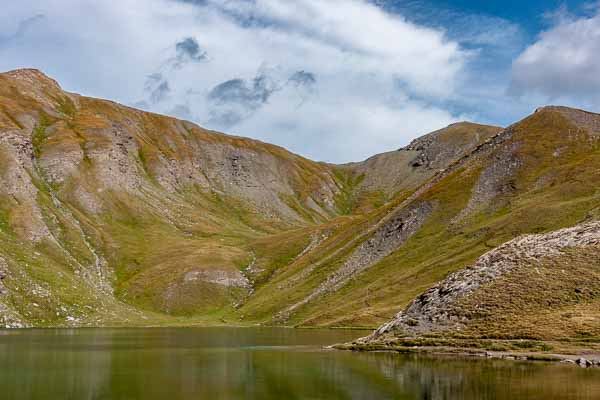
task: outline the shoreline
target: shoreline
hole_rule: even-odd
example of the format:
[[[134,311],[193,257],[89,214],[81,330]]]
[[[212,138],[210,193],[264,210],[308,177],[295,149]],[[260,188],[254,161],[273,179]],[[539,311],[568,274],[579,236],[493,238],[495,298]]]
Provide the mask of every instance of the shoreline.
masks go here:
[[[588,346],[583,345],[586,340],[566,340],[548,341],[524,339],[510,340],[488,339],[425,338],[424,338],[390,338],[368,342],[360,339],[349,343],[341,343],[321,347],[328,350],[360,352],[379,352],[405,354],[417,354],[437,356],[480,358],[513,361],[533,361],[556,362],[570,364],[584,368],[596,368],[600,370],[600,340],[587,342]],[[125,325],[87,326],[56,326],[9,328],[0,328],[0,331],[10,332],[38,330],[107,329],[130,329],[201,328],[230,328],[234,329],[255,328],[276,328],[296,330],[332,330],[371,331],[372,329],[364,327],[311,327],[273,326],[258,324],[219,324],[212,321],[208,323],[186,324]],[[499,348],[513,346],[510,350]]]
[[[484,343],[479,342],[480,347],[444,345],[421,345],[418,340],[405,340],[395,344],[372,342],[356,342],[337,344],[327,347],[334,350],[360,352],[383,352],[403,354],[419,354],[439,356],[481,358],[512,361],[534,361],[555,362],[569,364],[583,368],[596,368],[600,370],[600,348],[579,346],[569,342],[553,341],[506,340],[501,341],[491,340]],[[527,347],[537,347],[532,345],[534,341],[539,347],[547,346],[548,351],[530,350],[524,348],[520,350],[493,350],[493,348],[510,343],[517,345],[527,344]],[[467,344],[475,343],[472,341]]]

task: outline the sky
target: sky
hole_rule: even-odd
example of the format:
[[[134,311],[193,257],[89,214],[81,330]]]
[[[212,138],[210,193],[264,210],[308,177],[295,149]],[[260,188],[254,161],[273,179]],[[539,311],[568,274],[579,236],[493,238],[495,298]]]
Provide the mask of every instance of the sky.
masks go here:
[[[206,128],[274,143],[314,160],[340,163],[365,159],[373,154],[398,149],[419,136],[462,120],[507,127],[545,104],[565,105],[600,112],[600,1],[508,0],[121,0],[22,0],[5,4],[0,15],[0,72],[25,67],[38,68],[58,81],[65,90],[111,100],[142,109],[193,121]]]

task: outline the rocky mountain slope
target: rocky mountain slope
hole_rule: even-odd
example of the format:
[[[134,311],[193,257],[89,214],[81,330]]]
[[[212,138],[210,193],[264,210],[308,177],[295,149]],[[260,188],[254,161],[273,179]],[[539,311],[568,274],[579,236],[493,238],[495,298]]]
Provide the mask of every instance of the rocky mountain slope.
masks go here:
[[[600,116],[586,112],[557,107],[546,107],[520,122],[500,131],[435,173],[415,190],[400,193],[382,207],[370,213],[357,216],[310,253],[286,266],[267,284],[257,290],[257,295],[249,300],[241,309],[252,318],[267,318],[275,314],[274,320],[293,324],[378,325],[391,319],[396,312],[409,304],[411,300],[451,273],[474,263],[482,254],[522,234],[546,232],[598,219],[600,215],[600,138],[596,123]],[[273,307],[272,299],[276,299],[277,307]]]
[[[112,103],[63,92],[57,83],[35,70],[21,70],[0,75],[0,183],[2,242],[0,249],[6,269],[4,305],[26,323],[59,323],[66,320],[78,321],[95,312],[109,313],[119,320],[121,311],[112,312],[115,304],[129,308],[128,303],[163,312],[220,307],[231,302],[231,292],[247,292],[248,284],[239,267],[248,255],[236,245],[240,239],[330,219],[337,214],[335,199],[342,187],[329,167],[303,159],[275,146],[206,131],[189,123],[138,111]],[[112,304],[98,310],[96,304],[105,300]]]
[[[313,326],[376,326],[388,321],[415,298],[452,273],[475,263],[481,255],[523,234],[543,233],[600,219],[600,116],[582,111],[550,106],[505,129],[466,123],[456,124],[418,139],[403,149],[372,157],[364,162],[340,165],[313,162],[273,145],[205,130],[191,123],[148,113],[106,101],[64,92],[57,83],[36,70],[17,70],[0,75],[0,319],[4,326],[123,325],[218,323],[258,323]],[[595,273],[583,260],[576,274]]]
[[[57,83],[37,70],[20,70],[0,74],[0,218],[3,294],[0,300],[6,325],[27,325],[137,323],[175,316],[201,318],[230,310],[252,294],[254,282],[267,279],[270,273],[255,263],[254,241],[278,241],[278,235],[297,237],[300,230],[319,231],[318,227],[356,209],[356,183],[370,174],[354,174],[352,169],[312,162],[270,144],[208,131],[193,124],[128,108],[114,103],[64,92]],[[311,243],[318,241],[315,232]]]
[[[559,337],[600,336],[600,222],[592,222],[544,234],[526,235],[512,240],[483,255],[471,266],[451,274],[447,278],[418,297],[391,321],[377,330],[371,340],[387,335],[414,337],[437,334],[447,336],[452,334],[473,337],[540,338],[551,339]]]

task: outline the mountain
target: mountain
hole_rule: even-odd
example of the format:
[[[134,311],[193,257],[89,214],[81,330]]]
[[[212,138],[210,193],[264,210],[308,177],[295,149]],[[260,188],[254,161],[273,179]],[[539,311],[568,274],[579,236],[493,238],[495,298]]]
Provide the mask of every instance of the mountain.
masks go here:
[[[560,107],[547,107],[505,129],[468,123],[457,124],[421,137],[402,149],[375,156],[363,162],[339,165],[314,162],[272,145],[210,131],[187,122],[63,91],[57,83],[34,69],[0,73],[0,324],[7,326],[49,326],[164,325],[216,323],[310,326],[362,326],[395,325],[397,311],[450,275],[476,263],[480,256],[524,234],[541,234],[597,220],[600,215],[600,115]],[[594,274],[594,263],[580,262],[576,274]],[[493,317],[476,323],[492,326]],[[540,310],[551,306],[540,302]]]
[[[247,291],[249,286],[239,267],[249,258],[242,245],[250,239],[301,226],[328,221],[338,214],[337,198],[345,187],[333,168],[304,159],[276,146],[207,131],[190,123],[139,111],[113,103],[64,92],[56,82],[35,70],[19,70],[0,75],[0,159],[2,175],[0,187],[3,266],[6,270],[4,308],[11,310],[15,320],[28,324],[50,324],[88,320],[98,313],[103,318],[121,320],[123,312],[138,316],[137,308],[175,314],[197,313],[224,306]]]
[[[360,216],[308,255],[285,268],[289,271],[278,274],[265,297],[277,299],[277,311],[286,303],[282,317],[288,324],[374,325],[387,321],[414,298],[451,273],[473,264],[482,254],[522,234],[547,232],[597,219],[600,215],[599,178],[599,115],[558,107],[548,107],[488,138],[469,152],[438,171],[415,190],[398,194],[394,199],[370,214]],[[257,303],[260,297],[254,297],[244,307],[247,311],[264,310],[262,315],[271,314],[276,310]]]

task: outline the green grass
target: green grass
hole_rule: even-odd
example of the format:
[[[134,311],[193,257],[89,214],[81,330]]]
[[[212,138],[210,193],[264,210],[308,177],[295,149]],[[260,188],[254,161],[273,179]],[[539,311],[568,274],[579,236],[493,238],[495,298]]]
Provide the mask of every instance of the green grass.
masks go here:
[[[64,115],[70,118],[74,117],[77,110],[75,105],[73,101],[67,96],[62,96],[58,101],[58,111]]]
[[[364,175],[355,176],[352,172],[343,169],[335,168],[334,167],[333,172],[337,182],[341,190],[336,196],[334,200],[335,200],[336,207],[341,215],[349,215],[354,212],[357,204],[356,189],[364,179]]]
[[[38,158],[41,156],[42,151],[42,147],[48,136],[47,135],[46,131],[49,125],[49,124],[44,118],[34,129],[32,136],[32,142],[34,154],[35,157]]]
[[[0,208],[0,232],[11,235],[14,234],[10,224],[10,214],[9,210],[2,208]]]

